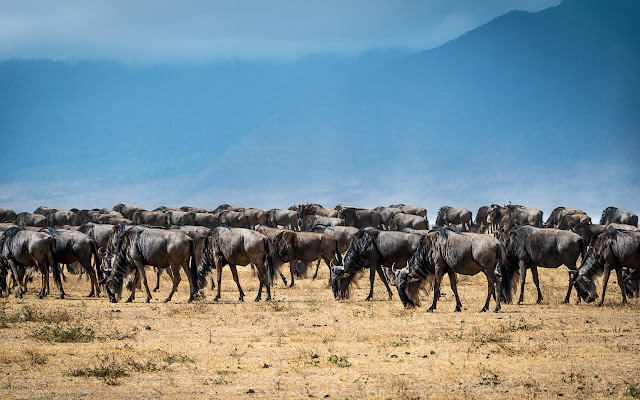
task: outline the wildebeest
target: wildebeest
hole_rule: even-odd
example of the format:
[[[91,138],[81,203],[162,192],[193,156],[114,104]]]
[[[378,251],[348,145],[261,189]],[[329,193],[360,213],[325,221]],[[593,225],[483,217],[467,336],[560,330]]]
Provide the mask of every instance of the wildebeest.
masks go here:
[[[569,274],[569,284],[564,303],[569,303],[572,284],[571,279],[571,271],[575,271],[578,258],[585,255],[587,246],[581,236],[573,232],[549,228],[538,228],[527,225],[521,225],[511,229],[508,233],[505,243],[507,262],[501,265],[503,295],[506,303],[511,303],[517,287],[514,282],[520,279],[520,293],[518,304],[522,303],[523,299],[526,275],[526,270],[530,268],[538,295],[536,303],[540,303],[543,299],[540,288],[537,268],[556,268],[564,264]]]
[[[490,225],[488,219],[488,215],[490,208],[489,206],[481,206],[478,210],[476,215],[475,224],[475,228],[477,233],[488,233]]]
[[[10,267],[15,278],[18,286],[16,293],[16,297],[21,298],[25,291],[25,268],[34,266],[38,268],[42,275],[42,287],[39,293],[39,298],[45,297],[49,292],[49,268],[51,268],[55,282],[60,292],[60,299],[64,298],[65,294],[63,290],[59,265],[55,262],[54,251],[55,239],[46,233],[29,231],[19,227],[13,227],[3,232],[0,238],[0,259],[2,259],[2,266],[6,266]]]
[[[627,230],[632,231],[636,231],[640,230],[635,226],[626,224],[613,223],[610,223],[604,228],[607,229]]]
[[[607,207],[603,212],[601,217],[600,224],[603,225],[607,225],[611,223],[627,224],[628,225],[638,226],[638,216],[630,211],[614,207]]]
[[[268,238],[259,232],[243,228],[218,227],[211,230],[204,239],[202,262],[193,278],[196,283],[196,298],[204,286],[206,275],[211,271],[212,267],[216,267],[217,294],[214,300],[220,300],[222,268],[229,264],[233,278],[237,285],[239,293],[239,300],[243,302],[244,294],[239,282],[236,265],[244,266],[250,264],[255,264],[260,285],[255,301],[260,301],[262,294],[262,288],[266,286],[267,296],[266,300],[271,300],[270,286],[273,281],[274,270],[270,254],[270,243]]]
[[[54,238],[53,253],[54,259],[57,264],[70,264],[77,261],[84,269],[87,273],[90,279],[91,285],[91,290],[88,297],[97,297],[100,293],[96,271],[92,263],[92,256],[95,260],[95,264],[98,264],[98,256],[97,247],[95,241],[85,233],[72,230],[58,230],[48,227],[40,231],[50,235]]]
[[[627,300],[621,268],[625,267],[636,270],[640,269],[640,232],[636,231],[606,230],[594,238],[592,245],[586,255],[579,270],[572,273],[575,278],[574,285],[579,296],[588,303],[593,302],[597,297],[595,280],[604,273],[602,295],[598,306],[603,306],[608,281],[611,270],[615,269],[618,281],[622,294],[622,304],[626,304]]]
[[[199,226],[203,226],[211,229],[215,227],[219,226],[220,222],[218,216],[212,213],[196,213],[194,220],[194,225]]]
[[[568,214],[563,217],[557,225],[557,229],[566,230],[571,230],[578,224],[582,223],[591,224],[591,219],[588,215],[584,214],[575,213],[573,214]]]
[[[161,227],[165,227],[169,225],[169,214],[164,212],[158,211],[138,211],[133,214],[132,223],[139,225],[143,224],[152,226]]]
[[[184,206],[180,207],[180,210],[187,212],[202,213],[207,213],[208,211],[202,208],[196,207],[187,206]]]
[[[214,213],[219,213],[223,211],[228,211],[243,212],[245,209],[242,207],[233,206],[226,204],[221,204],[223,205],[219,205],[216,209],[211,212]]]
[[[555,208],[550,215],[547,220],[544,224],[544,227],[549,228],[554,228],[563,229],[558,227],[563,218],[567,215],[578,214],[582,214],[586,215],[586,213],[579,209],[572,209],[560,206]]]
[[[195,225],[196,213],[192,212],[178,211],[167,211],[169,225]]]
[[[133,214],[136,212],[141,211],[146,211],[142,208],[137,206],[127,205],[120,203],[113,207],[113,211],[119,212],[125,218],[130,220],[133,218]]]
[[[180,225],[174,225],[167,228],[172,231],[180,232],[188,236],[194,241],[195,251],[195,263],[198,267],[201,264],[202,256],[203,241],[204,237],[208,234],[209,230],[208,228],[202,226]],[[160,272],[157,277],[156,287],[152,290],[156,292],[159,288],[159,282]]]
[[[329,235],[335,239],[337,243],[340,254],[346,252],[352,240],[354,235],[360,230],[354,227],[348,226],[332,226],[316,225],[314,232],[321,233],[325,233]]]
[[[390,230],[400,231],[404,229],[409,228],[417,230],[425,230],[429,229],[427,221],[424,217],[402,213],[396,213],[391,219],[389,223],[388,228]]]
[[[397,208],[399,208],[403,213],[408,214],[420,216],[426,219],[427,219],[427,211],[425,208],[418,206],[409,205],[401,204],[397,204],[395,205],[390,205],[390,207]]]
[[[465,231],[469,231],[473,225],[472,216],[471,211],[465,208],[456,208],[448,206],[444,206],[439,209],[436,219],[435,227],[448,227],[453,224],[462,224]]]
[[[13,222],[16,217],[16,213],[12,210],[8,209],[0,208],[0,222]]]
[[[506,215],[509,208],[501,206],[497,204],[492,204],[487,210],[487,221],[489,225],[489,233],[493,233],[499,231],[501,221]],[[515,207],[521,207],[520,205]]]
[[[46,227],[48,223],[47,218],[40,214],[31,214],[26,212],[22,212],[17,215],[14,222],[18,225],[25,226]]]
[[[338,214],[337,210],[325,208],[318,204],[305,204],[303,205],[298,205],[297,210],[299,219],[303,219],[305,217],[309,215],[313,215],[322,216],[330,218],[337,218]]]
[[[348,207],[339,209],[338,214],[338,218],[342,218],[345,222],[345,226],[352,226],[361,229],[368,227],[373,227],[382,229],[380,214],[376,210]]]
[[[134,300],[137,283],[141,276],[147,295],[146,303],[152,299],[144,268],[147,264],[159,268],[171,268],[173,281],[172,290],[164,302],[170,301],[181,280],[179,271],[181,266],[187,275],[190,286],[190,300],[194,298],[195,288],[191,273],[197,268],[195,264],[195,246],[193,240],[183,233],[150,228],[130,227],[123,230],[118,235],[114,263],[111,273],[105,280],[106,289],[110,302],[118,302],[122,293],[124,279],[132,273],[136,273],[131,294],[127,302]]]
[[[271,240],[273,247],[272,255],[273,269],[278,270],[284,262],[288,262],[290,267],[291,280],[290,287],[294,286],[294,273],[296,260],[305,263],[311,263],[317,260],[316,271],[313,277],[315,280],[322,259],[329,267],[334,259],[339,263],[343,262],[335,239],[327,234],[311,232],[296,232],[285,230],[278,234]]]
[[[433,284],[434,295],[432,304],[428,311],[434,311],[440,295],[440,288],[442,277],[445,272],[449,275],[450,283],[456,299],[456,306],[455,311],[461,311],[462,305],[458,295],[456,273],[467,275],[474,275],[480,272],[485,274],[488,284],[488,292],[485,304],[481,311],[483,312],[489,309],[490,300],[493,294],[496,300],[496,313],[500,308],[500,281],[495,272],[497,264],[505,261],[505,252],[502,244],[496,239],[486,235],[470,233],[459,233],[447,228],[436,228],[426,235],[422,236],[418,248],[409,262],[406,268],[396,271],[396,285],[399,296],[406,309],[420,304],[419,293]]]
[[[593,224],[580,223],[573,228],[572,231],[580,235],[584,239],[587,246],[590,246],[592,238],[596,236],[600,233],[604,231],[606,227],[605,225]]]
[[[543,227],[543,212],[536,208],[511,205],[508,205],[506,215],[503,216],[500,222],[500,228],[507,232],[512,228],[519,225],[528,225],[536,227]]]
[[[96,209],[89,210],[87,209],[82,209],[84,210],[80,210],[76,211],[76,217],[73,223],[73,225],[77,226],[81,226],[83,224],[88,222],[92,222],[90,217],[94,214],[100,214],[100,210]]]
[[[249,229],[250,225],[248,216],[242,211],[236,211],[226,210],[218,213],[219,222],[221,226],[226,226],[236,228],[245,228]]]
[[[76,213],[72,211],[60,210],[56,210],[47,216],[48,226],[52,226],[72,225],[74,222],[76,217]]]
[[[392,219],[395,214],[402,213],[402,209],[399,207],[378,207],[374,209],[380,214],[383,228],[388,230]]]
[[[267,226],[267,211],[260,209],[249,208],[244,210],[244,214],[248,220],[249,227],[254,228],[258,226]]]
[[[305,231],[310,232],[314,231],[316,226],[320,225],[329,226],[344,226],[346,225],[344,220],[340,218],[334,218],[326,217],[318,215],[308,215],[299,220],[299,225],[300,231]]]
[[[284,229],[297,230],[299,229],[298,224],[298,212],[291,210],[271,209],[267,211],[267,226],[274,228],[283,227]]]
[[[391,268],[395,265],[403,265],[413,256],[422,235],[392,231],[383,231],[373,228],[367,228],[357,232],[354,236],[350,245],[343,259],[343,265],[333,266],[331,270],[331,284],[334,297],[339,300],[348,298],[350,285],[357,274],[366,268],[369,268],[370,292],[365,300],[372,300],[374,282],[376,271],[385,285],[390,299],[393,297],[382,267]]]

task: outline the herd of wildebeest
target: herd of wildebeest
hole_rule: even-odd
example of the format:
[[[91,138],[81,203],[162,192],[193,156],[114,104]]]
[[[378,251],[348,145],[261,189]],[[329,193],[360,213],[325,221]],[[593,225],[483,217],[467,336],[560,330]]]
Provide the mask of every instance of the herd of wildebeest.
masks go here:
[[[520,286],[518,303],[522,303],[526,273],[530,271],[537,289],[537,302],[542,301],[537,268],[557,268],[563,264],[568,272],[567,304],[574,287],[581,301],[592,302],[598,298],[595,280],[604,274],[599,305],[603,305],[608,278],[612,269],[616,271],[624,305],[628,296],[637,297],[640,280],[640,234],[637,214],[611,206],[604,210],[599,224],[592,224],[591,218],[581,210],[557,207],[544,223],[540,209],[509,204],[480,207],[473,222],[472,212],[465,208],[443,207],[439,209],[434,226],[430,228],[426,208],[401,204],[368,209],[339,205],[331,209],[315,204],[305,204],[283,209],[264,210],[223,205],[212,211],[193,207],[170,208],[160,207],[152,211],[118,203],[113,209],[63,210],[40,207],[31,215],[0,208],[0,296],[5,297],[12,291],[21,298],[34,275],[40,272],[42,280],[39,298],[49,295],[49,273],[53,275],[60,297],[65,298],[63,264],[69,273],[87,273],[91,283],[90,296],[99,296],[103,288],[110,302],[120,301],[125,285],[131,293],[127,301],[134,301],[136,289],[144,285],[147,303],[152,297],[144,267],[153,267],[157,278],[154,292],[159,289],[161,274],[166,271],[174,284],[165,302],[170,301],[180,282],[182,268],[189,283],[189,302],[202,298],[208,276],[215,268],[216,276],[211,281],[211,289],[217,288],[216,300],[220,299],[222,268],[228,264],[242,300],[244,296],[235,267],[251,265],[260,283],[256,301],[261,299],[264,286],[267,300],[271,299],[271,290],[277,272],[284,285],[292,285],[315,263],[315,279],[322,259],[330,268],[330,286],[336,299],[347,299],[354,279],[369,268],[370,289],[367,300],[372,299],[375,275],[379,276],[391,298],[390,284],[394,285],[405,308],[420,306],[420,294],[434,291],[430,312],[436,308],[443,274],[447,273],[456,301],[455,311],[462,310],[457,288],[457,274],[472,275],[482,272],[487,277],[487,297],[482,311],[488,311],[492,297],[498,312],[501,302],[510,303]],[[281,267],[289,263],[290,283],[285,277]]]

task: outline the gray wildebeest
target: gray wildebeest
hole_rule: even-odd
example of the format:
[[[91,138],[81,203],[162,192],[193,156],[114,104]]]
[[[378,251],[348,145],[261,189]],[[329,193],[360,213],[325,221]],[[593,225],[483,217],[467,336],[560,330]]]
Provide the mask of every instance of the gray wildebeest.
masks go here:
[[[488,221],[490,206],[481,206],[478,210],[476,215],[475,224],[475,228],[477,233],[489,233],[489,229],[490,225],[489,220]]]
[[[572,230],[576,226],[581,223],[586,224],[591,224],[591,218],[585,214],[575,213],[573,214],[568,214],[563,217],[557,225],[557,229],[566,230]]]
[[[376,207],[375,210],[380,214],[383,227],[386,230],[388,230],[392,219],[395,214],[402,213],[402,209],[398,207]]]
[[[595,280],[604,273],[602,295],[598,306],[603,306],[608,281],[611,270],[615,269],[618,281],[622,294],[622,304],[626,304],[627,300],[622,273],[623,267],[636,270],[640,269],[640,232],[635,231],[606,230],[594,238],[592,245],[586,255],[579,270],[572,273],[575,277],[574,285],[579,296],[588,303],[593,302],[597,297]]]
[[[49,268],[51,268],[55,282],[60,292],[60,299],[64,298],[64,291],[62,287],[61,275],[59,265],[55,262],[54,251],[55,239],[46,233],[29,231],[18,227],[12,227],[4,232],[0,237],[0,257],[4,266],[10,267],[15,278],[18,286],[16,293],[16,297],[21,298],[26,291],[25,284],[25,269],[28,267],[37,267],[42,275],[42,287],[39,294],[39,298],[45,297],[49,292]]]
[[[573,228],[572,232],[579,234],[585,241],[588,247],[591,245],[591,240],[600,233],[604,231],[606,227],[605,225],[593,224],[580,223]]]
[[[408,214],[420,216],[426,219],[427,219],[427,211],[425,208],[418,206],[407,205],[401,204],[398,204],[394,205],[390,205],[390,207],[399,208],[403,213]]]
[[[512,303],[512,296],[517,289],[516,282],[520,280],[520,293],[518,304],[523,302],[526,273],[527,268],[531,270],[533,280],[536,286],[538,296],[535,302],[539,304],[543,299],[540,288],[537,268],[557,268],[564,264],[569,274],[569,284],[564,303],[569,302],[572,285],[571,273],[576,270],[576,264],[579,256],[585,256],[587,246],[581,236],[573,232],[549,228],[538,228],[527,225],[521,225],[511,229],[506,237],[505,244],[507,255],[507,262],[501,265],[503,294],[505,303]]]
[[[220,225],[219,219],[217,215],[212,213],[196,213],[194,220],[194,225],[206,227],[210,229],[214,228]]]
[[[192,271],[197,270],[194,241],[183,233],[147,228],[132,227],[123,229],[118,235],[114,263],[111,274],[105,280],[106,290],[110,301],[114,303],[120,300],[122,293],[124,280],[130,273],[135,273],[131,294],[126,302],[134,301],[137,284],[141,276],[147,295],[146,303],[150,302],[151,296],[144,268],[148,265],[158,268],[171,268],[173,283],[172,290],[164,302],[170,301],[181,280],[179,269],[182,267],[189,281],[190,287],[190,300],[192,300],[195,292],[194,283],[192,279]],[[188,265],[191,259],[191,266]]]
[[[56,210],[47,216],[48,226],[52,226],[73,225],[76,218],[76,213],[72,211],[60,210]]]
[[[370,290],[366,300],[373,300],[373,292],[374,282],[376,271],[385,285],[390,300],[392,296],[385,273],[382,268],[393,268],[395,264],[403,265],[411,258],[418,246],[421,235],[394,231],[383,231],[372,228],[366,228],[356,233],[343,259],[343,265],[331,266],[331,273],[330,277],[332,289],[335,299],[341,300],[349,297],[350,285],[355,277],[366,268],[369,268]]]
[[[512,205],[508,205],[506,215],[503,216],[500,222],[500,228],[504,230],[505,232],[518,225],[528,225],[536,227],[543,227],[543,212],[536,208]]]
[[[291,280],[290,287],[294,286],[294,276],[296,261],[300,261],[304,263],[311,263],[317,260],[316,271],[313,277],[315,280],[322,259],[328,266],[332,265],[332,260],[342,263],[342,258],[340,254],[336,240],[327,234],[311,232],[295,232],[286,230],[279,233],[271,240],[273,247],[272,256],[273,268],[278,271],[284,262],[288,262],[290,267]]]
[[[316,226],[320,225],[329,226],[344,226],[346,225],[344,220],[340,218],[336,218],[326,217],[318,215],[308,215],[299,220],[299,230],[302,231],[313,232]]]
[[[549,228],[556,228],[561,229],[557,227],[566,215],[578,214],[582,214],[586,215],[586,213],[579,209],[572,209],[560,206],[555,208],[550,215],[544,225],[544,227]]]
[[[169,225],[195,225],[196,213],[192,212],[178,211],[169,211],[165,213],[167,213],[169,217],[168,219]]]
[[[169,214],[164,212],[158,211],[138,211],[133,214],[132,222],[137,225],[148,225],[158,227],[165,227],[171,224],[169,222]]]
[[[187,206],[184,206],[180,207],[180,210],[187,212],[202,213],[207,213],[208,211],[202,208],[196,207]]]
[[[267,226],[273,228],[283,227],[283,229],[298,230],[298,212],[291,210],[271,209],[267,211]]]
[[[465,208],[456,208],[448,206],[444,206],[439,209],[436,219],[435,227],[448,227],[452,225],[456,225],[461,224],[464,231],[469,231],[473,226],[472,216],[472,212]]]
[[[25,226],[46,227],[48,223],[47,218],[40,214],[31,214],[26,212],[22,212],[17,215],[14,222],[18,225]]]
[[[315,215],[327,217],[332,218],[337,218],[338,214],[337,210],[325,208],[318,204],[306,204],[304,205],[298,205],[297,208],[299,219],[303,219],[305,217],[309,215]]]
[[[603,225],[607,225],[611,223],[627,224],[628,225],[638,226],[638,216],[630,211],[614,207],[607,207],[603,212],[601,217],[600,224]]]
[[[243,211],[239,211],[225,210],[217,213],[221,226],[226,226],[236,228],[245,228],[250,229],[250,225],[248,216]]]
[[[382,222],[380,214],[376,210],[356,208],[348,207],[338,210],[338,218],[342,218],[345,222],[345,226],[352,226],[361,229],[368,227],[372,227],[382,229]]]
[[[402,213],[396,213],[391,219],[388,226],[388,230],[401,231],[408,228],[416,230],[429,230],[428,222],[425,218],[420,216]]]
[[[50,235],[54,238],[53,254],[56,264],[71,264],[77,261],[82,266],[89,276],[91,284],[91,290],[88,297],[98,297],[100,293],[96,271],[92,263],[92,256],[96,264],[100,263],[96,244],[94,240],[86,234],[82,232],[71,230],[58,230],[49,227],[41,229],[41,231]]]
[[[456,299],[456,312],[461,311],[462,305],[458,295],[456,274],[471,275],[483,272],[487,278],[488,286],[488,292],[485,304],[480,312],[488,311],[492,294],[496,300],[496,313],[500,308],[500,280],[495,271],[498,264],[505,261],[505,253],[503,245],[496,239],[486,235],[471,233],[459,233],[447,228],[436,228],[421,238],[419,246],[406,268],[396,271],[396,285],[399,296],[405,308],[410,308],[420,305],[419,292],[428,290],[432,284],[434,295],[432,304],[428,311],[434,311],[440,295],[440,288],[442,277],[445,272],[449,275],[450,283]]]
[[[248,219],[248,223],[250,227],[254,229],[260,226],[267,226],[267,217],[268,219],[267,211],[260,209],[249,208],[244,210],[244,213]]]
[[[0,208],[0,222],[12,222],[14,221],[16,217],[16,213],[12,210],[8,209]]]
[[[316,225],[314,232],[321,233],[325,233],[329,235],[335,239],[337,243],[340,254],[342,254],[346,252],[354,236],[359,230],[357,228],[349,226],[332,226]]]
[[[121,203],[113,207],[113,211],[119,212],[123,217],[127,219],[132,220],[133,216],[133,214],[139,211],[146,211],[142,208],[137,206],[126,205]]]
[[[271,300],[271,292],[270,288],[273,281],[274,270],[270,254],[270,243],[268,238],[259,232],[243,228],[218,227],[211,230],[208,235],[204,237],[203,246],[202,264],[197,268],[197,274],[193,277],[196,282],[196,295],[200,294],[200,289],[204,287],[206,276],[212,268],[216,267],[217,293],[214,301],[220,300],[222,268],[229,264],[233,278],[236,283],[239,293],[239,300],[243,302],[244,294],[239,282],[236,265],[244,266],[251,264],[255,265],[260,285],[255,301],[260,301],[262,294],[262,288],[266,287],[267,296],[266,300]]]
[[[626,224],[613,223],[610,223],[604,228],[607,229],[627,230],[632,231],[636,231],[640,230],[635,226]]]

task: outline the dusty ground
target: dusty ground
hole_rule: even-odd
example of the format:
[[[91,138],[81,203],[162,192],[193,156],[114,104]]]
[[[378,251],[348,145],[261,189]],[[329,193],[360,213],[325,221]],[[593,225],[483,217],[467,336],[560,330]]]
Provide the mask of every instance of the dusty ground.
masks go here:
[[[444,294],[435,313],[426,313],[426,307],[405,311],[398,300],[388,301],[381,283],[377,283],[374,302],[365,302],[368,284],[363,276],[349,301],[335,302],[327,285],[328,269],[323,269],[321,280],[298,279],[294,288],[274,287],[275,301],[240,303],[228,269],[224,269],[222,302],[212,303],[213,294],[195,304],[186,304],[188,285],[185,279],[171,304],[159,304],[170,288],[167,277],[151,304],[142,304],[142,295],[132,304],[109,304],[105,298],[86,299],[90,284],[71,275],[65,286],[69,299],[36,299],[37,283],[23,301],[11,297],[0,300],[0,398],[104,398],[116,395],[144,398],[417,398],[640,398],[640,301],[634,298],[628,306],[619,306],[621,296],[613,274],[605,306],[562,304],[567,277],[564,269],[540,271],[544,301],[536,306],[534,285],[528,282],[524,306],[506,305],[501,313],[479,313],[485,297],[486,281],[483,275],[462,279],[459,289],[465,309],[455,314],[452,294],[445,277]],[[240,279],[249,301],[256,295],[257,281],[248,268],[240,268]]]

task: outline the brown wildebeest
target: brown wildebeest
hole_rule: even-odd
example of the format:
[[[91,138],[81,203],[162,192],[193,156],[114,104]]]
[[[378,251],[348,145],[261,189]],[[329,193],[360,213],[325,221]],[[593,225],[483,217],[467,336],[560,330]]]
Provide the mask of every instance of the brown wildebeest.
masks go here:
[[[46,233],[29,231],[18,227],[13,227],[3,232],[0,238],[0,256],[3,266],[10,267],[15,278],[18,286],[16,293],[16,297],[21,298],[26,291],[25,282],[25,271],[26,267],[37,267],[42,275],[42,287],[39,294],[39,298],[45,297],[49,292],[49,268],[51,268],[55,282],[60,292],[60,298],[63,299],[65,294],[62,285],[60,269],[54,258],[54,251],[55,239]]]
[[[295,230],[299,230],[298,223],[298,215],[297,211],[289,210],[271,209],[267,211],[267,226],[273,228],[278,228],[280,225],[284,229]]]
[[[180,207],[181,210],[186,212],[203,213],[207,213],[208,211],[204,209],[197,207],[185,206]]]
[[[517,289],[515,281],[520,280],[520,296],[517,304],[522,303],[527,269],[530,269],[537,289],[537,304],[543,300],[540,288],[537,268],[557,268],[563,264],[569,273],[569,284],[564,303],[569,302],[572,285],[571,273],[576,270],[576,264],[579,256],[584,257],[587,247],[581,236],[573,232],[550,228],[538,228],[527,225],[520,225],[509,231],[504,244],[507,252],[507,262],[501,265],[503,295],[506,303],[511,303],[513,295]]]
[[[480,272],[485,274],[488,284],[488,292],[485,304],[481,312],[488,311],[491,297],[495,295],[496,303],[495,311],[500,310],[500,279],[496,276],[495,269],[498,264],[505,261],[505,253],[503,245],[496,239],[486,235],[470,233],[458,233],[447,228],[436,228],[426,235],[422,236],[418,248],[406,268],[396,271],[396,284],[399,296],[405,308],[411,308],[420,305],[419,292],[432,285],[434,294],[432,304],[428,311],[434,311],[440,295],[440,286],[443,274],[448,273],[452,290],[456,299],[456,312],[461,311],[462,305],[458,295],[456,273],[467,275],[474,275]]]
[[[169,216],[167,213],[158,211],[138,211],[133,214],[132,222],[137,225],[147,225],[159,227],[165,227],[169,225]]]
[[[8,209],[0,208],[0,223],[4,222],[9,223],[14,221],[16,217],[16,213],[12,210]]]
[[[602,294],[598,307],[603,305],[608,281],[612,269],[616,271],[618,283],[622,293],[622,305],[626,304],[627,300],[622,273],[623,267],[636,270],[640,269],[640,232],[636,231],[606,230],[595,237],[590,248],[582,262],[580,269],[572,272],[574,284],[579,296],[588,303],[593,302],[597,297],[595,280],[604,273]]]
[[[142,208],[137,206],[127,205],[121,203],[113,207],[113,211],[115,211],[119,213],[125,218],[130,220],[133,218],[133,214],[136,212],[141,211],[146,211]]]
[[[271,293],[270,286],[273,281],[274,271],[270,254],[270,243],[268,238],[259,232],[243,228],[218,227],[211,230],[204,239],[202,263],[197,269],[197,273],[193,278],[196,282],[196,298],[204,284],[206,276],[212,268],[216,267],[217,287],[217,294],[213,301],[220,300],[222,268],[229,264],[233,278],[237,285],[240,296],[238,300],[243,301],[244,295],[238,279],[236,266],[254,264],[256,269],[260,284],[255,301],[260,301],[262,293],[262,288],[266,286],[267,296],[266,300],[271,300]]]
[[[408,228],[416,230],[428,230],[429,228],[427,220],[424,217],[402,213],[396,213],[392,218],[388,227],[390,230],[401,231],[404,229]]]
[[[448,206],[444,206],[439,209],[436,219],[435,227],[448,227],[451,225],[462,224],[464,230],[469,231],[473,226],[472,214],[471,211],[465,208],[456,208]]]
[[[279,270],[283,263],[288,262],[290,267],[291,280],[290,287],[294,286],[294,273],[296,260],[306,263],[311,263],[317,260],[316,271],[313,277],[315,280],[322,259],[329,266],[334,259],[340,264],[342,260],[338,247],[337,242],[333,237],[323,233],[283,231],[275,236],[271,241],[273,245],[273,250],[271,254],[274,269]]]
[[[196,213],[192,212],[178,211],[167,211],[169,225],[194,225],[195,223]]]
[[[351,207],[346,207],[338,210],[338,218],[342,218],[345,222],[345,226],[352,226],[361,229],[368,227],[372,227],[382,229],[382,220],[380,215],[377,210],[355,208]]]
[[[23,226],[46,227],[48,223],[47,218],[40,214],[30,214],[26,212],[18,214],[15,219],[15,223],[18,225]]]
[[[312,215],[322,216],[330,218],[338,218],[338,212],[337,210],[325,208],[318,204],[305,204],[303,205],[298,205],[297,210],[299,219],[303,219],[305,216]]]
[[[557,229],[566,230],[571,230],[577,225],[581,223],[589,224],[591,223],[591,219],[588,215],[584,214],[575,213],[573,214],[568,214],[563,217],[557,225]]]
[[[325,233],[329,235],[335,239],[337,243],[340,254],[344,254],[347,250],[354,236],[359,230],[358,228],[347,226],[332,226],[316,225],[314,232],[319,233]]]
[[[314,231],[315,227],[319,225],[330,226],[344,226],[346,225],[344,220],[340,218],[334,218],[326,217],[318,215],[308,215],[299,220],[300,231],[305,231],[310,232]]]
[[[481,206],[478,210],[476,215],[475,224],[475,228],[477,233],[489,233],[489,229],[490,225],[489,220],[488,221],[490,206]]]
[[[225,210],[217,213],[221,226],[226,226],[236,228],[245,228],[250,229],[250,225],[248,216],[242,211],[237,211]]]
[[[545,223],[543,227],[550,228],[554,228],[563,229],[558,227],[563,218],[567,215],[578,214],[582,214],[586,215],[586,213],[579,209],[572,209],[564,207],[556,207],[552,212]]]
[[[244,215],[247,217],[249,226],[254,229],[259,226],[266,226],[268,217],[267,211],[259,209],[249,208],[244,210]]]
[[[625,224],[614,223],[610,223],[604,228],[607,229],[611,229],[624,230],[635,231],[639,230],[636,226]]]

